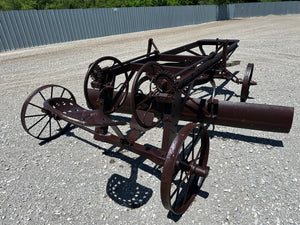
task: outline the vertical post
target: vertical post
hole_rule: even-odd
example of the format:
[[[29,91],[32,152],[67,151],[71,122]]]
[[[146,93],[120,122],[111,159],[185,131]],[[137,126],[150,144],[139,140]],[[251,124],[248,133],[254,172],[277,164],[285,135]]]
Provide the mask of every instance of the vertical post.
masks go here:
[[[181,102],[181,92],[175,92],[175,93],[172,97],[172,103],[170,103],[170,107],[166,107],[163,120],[164,124],[163,131],[163,137],[162,146],[161,148],[163,152],[165,157],[177,133],[177,127],[181,112],[181,106],[180,108]]]
[[[228,42],[226,39],[223,44],[223,55],[222,59],[223,65],[223,69],[227,68],[226,67],[227,55],[227,50]]]
[[[151,37],[148,41],[147,55],[150,55],[153,42],[153,40]]]

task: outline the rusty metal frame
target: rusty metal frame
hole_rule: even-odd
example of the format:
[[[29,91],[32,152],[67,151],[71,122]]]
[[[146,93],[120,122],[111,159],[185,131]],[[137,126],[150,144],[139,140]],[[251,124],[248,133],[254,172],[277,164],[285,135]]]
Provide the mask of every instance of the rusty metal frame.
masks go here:
[[[229,59],[238,46],[238,40],[201,40],[161,53],[153,41],[149,40],[146,54],[137,57],[123,62],[111,56],[99,58],[89,66],[84,82],[84,94],[90,111],[78,105],[72,93],[65,88],[57,85],[47,85],[37,89],[24,102],[21,113],[21,120],[25,131],[36,138],[43,140],[49,140],[60,135],[68,129],[71,124],[93,134],[95,139],[129,150],[150,160],[160,166],[164,167],[161,180],[161,199],[165,208],[177,214],[185,213],[208,174],[209,169],[207,165],[209,149],[209,137],[206,129],[202,124],[215,124],[236,127],[276,132],[289,132],[292,125],[294,108],[288,107],[245,103],[249,93],[249,86],[257,84],[252,80],[253,64],[248,64],[244,78],[239,79],[227,69]],[[226,102],[215,99],[214,92],[216,88],[215,79],[225,79],[242,85],[241,96],[241,102]],[[137,142],[140,136],[161,123],[163,128],[162,147],[147,147]],[[199,99],[191,97],[191,91],[195,86],[205,84],[209,82],[213,85],[213,93],[210,99]],[[132,115],[128,134],[124,134],[118,127],[126,125],[125,121],[113,121],[110,115],[114,112],[126,113]],[[177,127],[180,120],[190,121],[179,132]],[[101,68],[100,64],[104,61],[111,61],[111,66]],[[144,93],[142,86],[146,82],[150,91]],[[34,102],[34,98],[41,98],[43,103],[39,104]],[[122,81],[117,87],[116,82],[117,77],[122,77]],[[55,132],[51,132],[55,124],[58,128]],[[134,82],[129,93],[129,82]],[[175,184],[175,190],[171,190],[171,183]],[[209,54],[205,48],[213,49]],[[37,113],[31,112],[31,108],[37,111]],[[110,126],[114,134],[108,131]],[[58,89],[58,96],[53,93]],[[45,125],[39,126],[46,119]],[[200,142],[199,148],[194,147]],[[33,118],[33,123],[27,122]],[[48,130],[48,135],[42,136]],[[61,121],[67,122],[62,126]],[[38,132],[34,133],[36,127]]]

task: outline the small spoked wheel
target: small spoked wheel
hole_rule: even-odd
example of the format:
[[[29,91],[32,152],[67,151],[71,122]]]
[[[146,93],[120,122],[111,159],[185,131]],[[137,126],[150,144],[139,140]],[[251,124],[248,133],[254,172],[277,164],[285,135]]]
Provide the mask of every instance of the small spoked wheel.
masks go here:
[[[241,92],[240,101],[242,102],[246,102],[247,99],[249,94],[250,83],[252,78],[254,68],[254,64],[250,63],[247,66],[243,80]]]
[[[95,89],[101,91],[101,93],[104,93],[105,97],[109,99],[105,104],[105,113],[110,113],[114,111],[120,107],[124,103],[127,96],[129,87],[128,82],[128,75],[121,61],[114,57],[108,56],[97,59],[94,63],[92,63],[89,67],[84,80],[84,93],[87,104],[89,108],[94,109],[99,108],[90,98],[88,90],[91,89]]]
[[[193,123],[189,123],[182,128],[178,133],[171,145],[164,163],[163,171],[161,179],[161,198],[163,206],[167,209],[176,214],[181,214],[185,212],[192,202],[199,191],[204,181],[208,174],[208,170],[207,164],[209,152],[209,136],[205,127]]]
[[[22,125],[26,132],[32,136],[38,139],[43,140],[50,140],[57,137],[65,132],[70,128],[70,124],[52,115],[50,111],[46,110],[44,107],[44,102],[49,99],[56,98],[66,98],[76,102],[74,95],[67,89],[61,86],[52,84],[50,85],[46,85],[39,88],[29,95],[22,107],[21,114],[21,119]]]
[[[158,125],[162,120],[163,115],[162,110],[159,103],[156,98],[160,92],[159,88],[155,83],[155,76],[159,71],[163,70],[162,66],[155,62],[149,62],[142,66],[138,72],[133,83],[131,93],[131,107],[133,116],[141,127],[148,129],[152,128]]]

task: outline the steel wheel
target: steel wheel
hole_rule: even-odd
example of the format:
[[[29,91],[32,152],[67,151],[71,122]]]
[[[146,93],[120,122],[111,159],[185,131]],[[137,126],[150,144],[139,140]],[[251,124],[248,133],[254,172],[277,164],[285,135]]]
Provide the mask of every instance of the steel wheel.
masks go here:
[[[241,92],[240,101],[242,102],[246,102],[247,98],[248,98],[249,92],[250,83],[251,81],[254,68],[254,64],[250,63],[247,66],[243,80]]]
[[[124,103],[127,96],[129,87],[128,82],[128,75],[122,63],[116,58],[110,56],[106,56],[98,59],[90,65],[85,77],[84,82],[84,93],[88,108],[94,109],[98,108],[89,97],[88,93],[88,89],[90,88],[98,90],[105,94],[109,101],[105,102],[105,113],[110,113],[114,111],[120,107]],[[115,90],[116,94],[114,96],[113,94]]]
[[[171,145],[164,164],[161,180],[161,199],[165,208],[176,214],[181,214],[185,212],[194,199],[208,174],[208,169],[207,165],[209,150],[209,136],[205,127],[194,123],[190,123],[183,127],[178,133]]]
[[[155,77],[154,77],[156,73],[162,70],[162,66],[155,62],[148,62],[139,70],[136,76],[132,86],[131,95],[131,104],[132,114],[135,119],[140,126],[147,129],[152,128],[158,125],[162,121],[163,113],[161,108],[159,102],[156,101],[156,98],[160,92],[159,88],[155,85]]]
[[[50,85],[46,85],[39,88],[29,95],[22,107],[21,114],[21,119],[22,125],[26,132],[32,136],[38,139],[43,140],[50,140],[60,135],[69,129],[70,124],[55,117],[48,111],[44,109],[44,103],[47,99],[58,98],[62,98],[61,97],[70,99],[75,102],[75,98],[71,92],[67,89],[61,86],[52,84]]]

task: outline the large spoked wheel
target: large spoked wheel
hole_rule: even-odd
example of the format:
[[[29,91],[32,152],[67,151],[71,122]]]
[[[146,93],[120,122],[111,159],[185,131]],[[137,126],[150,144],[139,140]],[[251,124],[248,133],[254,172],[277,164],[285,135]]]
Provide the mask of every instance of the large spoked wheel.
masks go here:
[[[208,169],[207,164],[209,152],[209,136],[205,127],[193,123],[189,123],[180,130],[172,143],[167,155],[164,165],[161,180],[161,200],[165,208],[176,214],[181,214],[185,212],[192,202],[199,191],[208,173]]]
[[[127,96],[129,87],[128,82],[128,75],[121,61],[114,57],[108,56],[97,59],[94,63],[92,63],[89,67],[84,80],[84,93],[88,108],[95,109],[99,107],[93,102],[88,93],[88,89],[95,89],[104,93],[108,97],[111,99],[106,103],[105,109],[105,113],[110,113],[114,111],[120,107],[124,103]]]
[[[61,98],[61,97],[70,99],[75,102],[76,102],[74,95],[67,89],[61,86],[52,84],[50,85],[46,85],[39,88],[29,95],[22,107],[21,114],[21,119],[22,125],[26,132],[32,136],[38,139],[43,140],[50,140],[57,137],[65,132],[70,128],[70,124],[52,115],[49,111],[44,109],[44,102],[49,99],[56,98]]]
[[[148,129],[152,128],[158,125],[162,120],[163,115],[162,110],[159,103],[156,98],[160,91],[158,87],[156,86],[155,81],[155,76],[159,71],[163,70],[162,66],[155,62],[149,62],[141,67],[136,76],[132,86],[131,95],[131,107],[133,116],[141,127]]]
[[[249,94],[250,83],[252,78],[254,68],[254,64],[250,63],[247,66],[243,80],[241,92],[240,101],[242,102],[246,102],[247,99]]]

